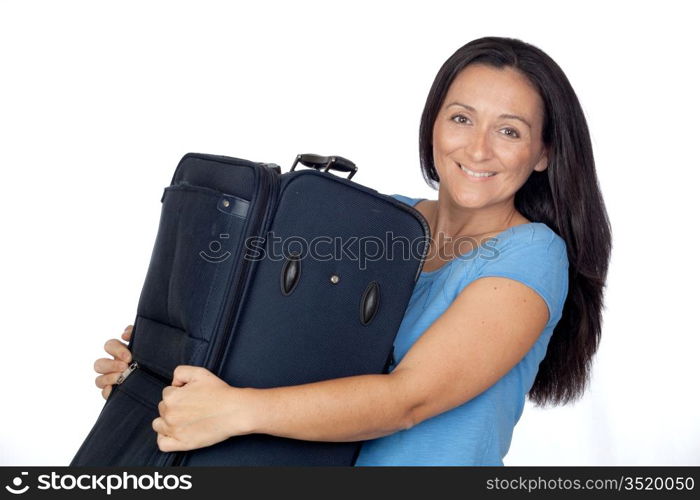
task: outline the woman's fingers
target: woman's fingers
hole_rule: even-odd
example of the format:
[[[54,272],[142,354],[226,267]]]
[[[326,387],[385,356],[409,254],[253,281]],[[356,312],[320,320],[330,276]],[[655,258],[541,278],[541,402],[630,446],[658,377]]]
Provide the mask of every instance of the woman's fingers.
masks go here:
[[[128,348],[127,345],[117,339],[109,339],[105,344],[104,348],[107,353],[111,355],[116,359],[119,359],[127,363],[131,362],[131,353]]]
[[[129,325],[125,328],[124,332],[121,335],[122,339],[126,341],[129,341],[131,337],[133,329],[133,325]]]
[[[95,380],[96,386],[101,389],[102,396],[106,400],[111,392],[112,387],[120,376],[127,368],[129,363],[131,363],[132,357],[127,345],[117,339],[110,339],[105,343],[104,348],[107,353],[111,355],[115,359],[101,358],[96,360],[94,364],[94,371],[100,374]],[[120,336],[124,341],[130,341],[133,329],[133,325],[128,325]]]
[[[107,399],[112,389],[112,385],[108,385],[103,388],[102,389],[102,395],[105,400]]]
[[[95,378],[95,383],[98,388],[103,388],[108,385],[112,385],[116,383],[122,372],[115,372],[113,373],[109,373],[101,375]]]
[[[123,361],[106,358],[100,358],[95,361],[94,365],[94,369],[96,373],[102,374],[106,374],[116,372],[120,373],[127,369],[128,365],[127,363]]]

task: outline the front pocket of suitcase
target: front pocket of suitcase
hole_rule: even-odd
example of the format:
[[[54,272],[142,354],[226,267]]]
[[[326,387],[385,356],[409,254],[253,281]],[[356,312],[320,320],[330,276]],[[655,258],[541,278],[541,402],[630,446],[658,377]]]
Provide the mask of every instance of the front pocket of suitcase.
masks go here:
[[[204,187],[182,183],[165,189],[159,227],[146,279],[141,293],[137,315],[149,320],[135,325],[133,346],[134,358],[158,367],[159,373],[168,377],[178,364],[199,364],[203,362],[207,347],[220,320],[227,291],[238,263],[248,220],[249,200]],[[157,334],[150,335],[148,323],[155,328],[157,324]],[[167,353],[160,351],[165,342],[170,346]],[[175,336],[171,339],[163,337],[168,330]]]
[[[157,434],[152,428],[152,421],[159,416],[157,406],[162,397],[162,391],[166,384],[139,369],[135,369],[121,385],[115,385],[96,422],[71,463],[71,466],[160,466],[165,464],[170,454],[159,451],[157,444]]]

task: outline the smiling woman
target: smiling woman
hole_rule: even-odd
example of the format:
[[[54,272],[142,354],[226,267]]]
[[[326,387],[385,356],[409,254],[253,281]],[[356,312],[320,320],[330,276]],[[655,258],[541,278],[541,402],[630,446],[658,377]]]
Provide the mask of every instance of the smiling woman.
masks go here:
[[[455,175],[454,182],[443,182],[451,189],[455,199],[465,206],[476,208],[490,206],[492,210],[512,201],[513,195],[524,182],[533,170],[540,172],[547,168],[547,154],[542,139],[543,105],[536,91],[522,74],[510,68],[497,69],[484,64],[473,64],[466,68],[455,78],[446,97],[448,104],[441,109],[436,119],[433,134],[433,152],[435,165],[440,178],[445,180]]]
[[[519,40],[491,37],[468,42],[445,62],[434,81],[423,112],[419,140],[421,167],[427,183],[438,188],[438,200],[421,200],[394,194],[423,213],[434,237],[429,254],[406,311],[395,344],[395,362],[387,374],[355,376],[295,386],[261,389],[232,387],[201,367],[179,366],[158,407],[160,415],[152,424],[162,451],[187,450],[211,445],[233,436],[256,433],[313,441],[365,441],[355,465],[502,465],[527,395],[538,404],[571,402],[582,394],[600,337],[602,298],[611,247],[610,227],[597,183],[588,129],[576,95],[561,69],[541,50]],[[118,373],[119,362],[104,358],[96,363],[97,384],[106,396]],[[114,339],[107,344],[107,353],[128,363],[130,355],[124,344]],[[492,253],[472,252],[488,246]]]

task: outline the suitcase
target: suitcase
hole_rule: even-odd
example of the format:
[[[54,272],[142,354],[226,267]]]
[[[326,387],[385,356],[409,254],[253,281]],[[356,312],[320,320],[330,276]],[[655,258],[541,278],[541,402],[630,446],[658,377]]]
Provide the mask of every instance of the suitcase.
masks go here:
[[[390,372],[393,360],[393,342],[427,253],[430,235],[426,220],[411,206],[350,180],[358,167],[340,156],[298,155],[289,172],[283,173],[278,165],[222,156],[189,153],[183,157],[162,196],[159,226],[139,302],[129,347],[134,361],[114,386],[95,423],[71,462],[71,466],[174,466],[223,465],[346,466],[354,463],[362,442],[328,442],[306,441],[259,434],[234,437],[213,446],[185,452],[160,452],[151,426],[164,388],[171,384],[174,368],[182,364],[204,366],[233,386],[263,388],[300,384],[353,375]],[[350,174],[346,179],[330,171]]]

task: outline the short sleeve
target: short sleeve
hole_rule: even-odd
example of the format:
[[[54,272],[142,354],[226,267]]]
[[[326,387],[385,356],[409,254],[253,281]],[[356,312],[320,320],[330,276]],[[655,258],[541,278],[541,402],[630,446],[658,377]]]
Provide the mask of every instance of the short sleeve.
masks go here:
[[[403,195],[397,194],[390,194],[389,196],[394,198],[402,202],[412,206],[416,203],[416,199],[411,198]]]
[[[549,312],[549,322],[559,322],[568,290],[568,261],[565,241],[547,226],[541,223],[532,223],[514,227],[496,237],[490,244],[489,251],[479,256],[474,279],[485,277],[506,277],[520,282],[531,288],[541,296],[547,305]]]

